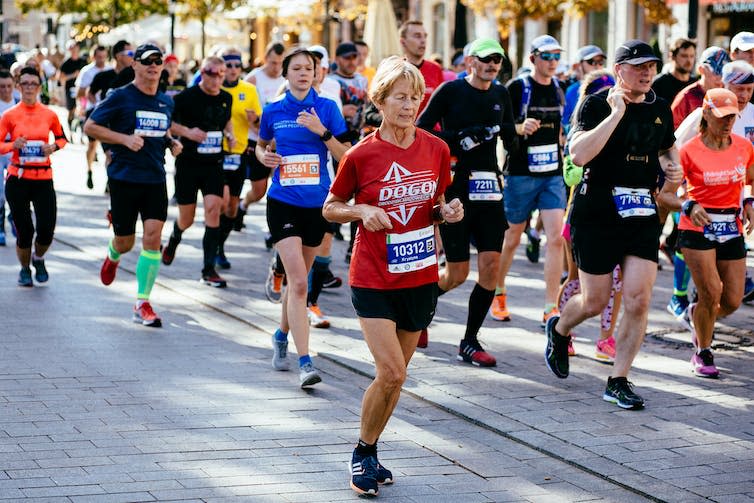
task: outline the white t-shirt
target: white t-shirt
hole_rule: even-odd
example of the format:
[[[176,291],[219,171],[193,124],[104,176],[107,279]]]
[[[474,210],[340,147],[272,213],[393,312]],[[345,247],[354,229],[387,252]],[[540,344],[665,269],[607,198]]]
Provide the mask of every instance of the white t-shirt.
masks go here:
[[[697,108],[688,115],[675,131],[676,140],[675,146],[679,148],[692,139],[700,132],[698,128],[702,115],[702,108]],[[736,120],[732,129],[732,133],[747,138],[754,144],[754,105],[748,102],[745,108]]]
[[[331,99],[336,102],[338,108],[342,113],[342,101],[340,97],[340,90],[341,92],[340,84],[336,81],[328,76],[327,75],[320,85],[321,92],[320,95],[327,98]]]

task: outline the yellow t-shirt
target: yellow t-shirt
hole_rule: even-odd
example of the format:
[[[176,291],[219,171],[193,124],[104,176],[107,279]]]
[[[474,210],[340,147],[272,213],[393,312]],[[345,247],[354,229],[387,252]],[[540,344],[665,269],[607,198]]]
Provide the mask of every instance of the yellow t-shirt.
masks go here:
[[[367,79],[368,83],[368,88],[371,88],[371,84],[372,80],[376,73],[376,69],[372,67],[366,66],[360,73]]]
[[[247,109],[253,110],[257,115],[261,116],[262,111],[257,91],[254,85],[243,80],[239,80],[236,86],[232,87],[223,87],[221,88],[231,94],[233,98],[231,112],[231,121],[236,143],[233,149],[229,149],[226,141],[224,139],[224,151],[237,154],[245,153],[248,143],[249,124],[246,113]]]

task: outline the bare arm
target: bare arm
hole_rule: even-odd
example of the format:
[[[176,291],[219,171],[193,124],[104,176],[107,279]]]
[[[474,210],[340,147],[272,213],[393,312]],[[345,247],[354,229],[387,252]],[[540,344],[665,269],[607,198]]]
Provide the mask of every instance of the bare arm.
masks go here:
[[[610,89],[607,97],[607,101],[611,108],[611,113],[601,122],[594,128],[588,131],[579,131],[574,133],[570,141],[569,149],[572,161],[579,166],[584,166],[596,157],[605,146],[612,135],[623,116],[626,109],[625,92],[617,86]]]
[[[113,131],[88,119],[84,126],[84,133],[104,143],[122,145],[133,151],[139,151],[144,143],[144,139],[137,135],[129,135]]]
[[[393,228],[389,217],[383,209],[374,206],[363,204],[348,205],[345,200],[338,197],[330,192],[323,206],[322,214],[328,221],[338,223],[348,223],[361,220],[366,230],[371,231],[376,231]]]

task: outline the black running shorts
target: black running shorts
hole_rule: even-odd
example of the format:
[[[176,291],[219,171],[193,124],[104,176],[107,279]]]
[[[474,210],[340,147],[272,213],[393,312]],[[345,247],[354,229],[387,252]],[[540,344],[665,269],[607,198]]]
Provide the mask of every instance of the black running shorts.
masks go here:
[[[658,252],[660,232],[659,221],[655,218],[642,218],[634,222],[611,225],[583,222],[577,225],[571,224],[571,232],[573,255],[578,268],[586,273],[598,275],[607,274],[612,274],[615,266],[621,264],[626,256],[634,256],[658,263]]]
[[[716,260],[737,260],[745,258],[746,254],[746,250],[743,236],[739,236],[724,243],[708,240],[701,232],[686,230],[679,230],[678,239],[678,247],[682,249],[687,248],[697,250],[716,250]]]
[[[470,244],[473,243],[478,252],[491,251],[501,252],[505,233],[508,227],[503,201],[463,201],[464,209],[464,217],[461,222],[451,224],[445,223],[439,226],[444,250],[448,262],[467,262],[470,258]],[[445,199],[450,200],[451,196],[447,193]]]
[[[412,288],[392,290],[381,290],[355,287],[351,287],[352,303],[358,316],[362,318],[368,318],[387,319],[395,322],[397,329],[413,332],[420,331],[428,327],[434,316],[438,295],[438,286],[435,282]]]
[[[109,178],[108,182],[110,192],[112,223],[115,236],[129,236],[135,234],[136,222],[140,214],[143,221],[151,219],[166,222],[168,205],[167,188],[165,183],[149,184],[127,182]]]
[[[248,163],[246,164],[248,171],[246,176],[252,182],[264,179],[269,177],[272,170],[261,163],[256,157],[255,152],[256,142],[249,140],[249,145],[247,152]]]
[[[222,166],[222,160],[216,160],[204,161],[195,157],[189,158],[178,156],[175,163],[175,192],[177,203],[181,205],[196,204],[198,191],[201,191],[203,196],[214,195],[223,197],[224,180]]]
[[[329,225],[322,215],[322,207],[308,208],[300,207],[281,202],[268,196],[267,201],[267,221],[273,243],[277,243],[283,239],[296,236],[301,238],[303,246],[314,247],[320,246],[325,233],[329,230]]]

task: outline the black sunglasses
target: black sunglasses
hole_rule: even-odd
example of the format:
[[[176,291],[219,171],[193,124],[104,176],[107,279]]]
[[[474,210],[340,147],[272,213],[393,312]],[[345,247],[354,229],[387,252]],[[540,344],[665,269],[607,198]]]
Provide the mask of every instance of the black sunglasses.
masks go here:
[[[604,66],[605,64],[605,59],[600,57],[598,58],[594,58],[586,60],[584,61],[587,63],[592,66]]]
[[[485,57],[482,57],[476,56],[479,61],[486,64],[491,62],[497,64],[501,63],[503,58],[502,55],[498,54],[492,54]]]
[[[226,68],[242,68],[243,65],[240,63],[225,63]]]
[[[158,66],[163,64],[163,59],[159,58],[151,58],[153,59],[141,60],[140,59],[140,63],[145,66],[158,65]]]

